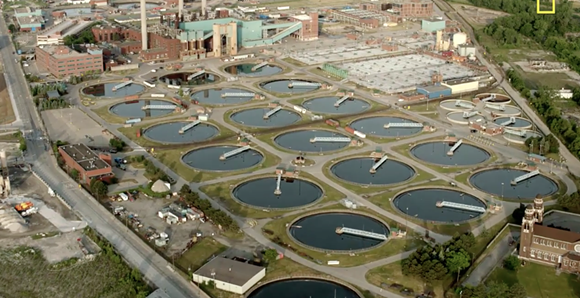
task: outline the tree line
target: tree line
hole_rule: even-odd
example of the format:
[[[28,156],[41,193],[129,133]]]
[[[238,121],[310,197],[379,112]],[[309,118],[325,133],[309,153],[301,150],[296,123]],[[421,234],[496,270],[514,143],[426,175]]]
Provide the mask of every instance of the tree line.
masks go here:
[[[421,246],[406,259],[402,261],[401,267],[403,275],[416,277],[428,284],[446,279],[452,274],[458,284],[460,275],[472,265],[475,257],[470,251],[475,246],[476,242],[474,235],[471,232],[459,235],[455,235],[452,239],[441,245],[437,244],[432,246],[428,244]],[[480,298],[495,297],[510,298],[526,298],[525,290],[521,286],[517,285],[511,287],[504,283],[492,283],[485,285],[479,285],[476,287],[466,287],[458,289],[463,292],[461,297]],[[510,292],[517,293],[516,295],[507,294]]]
[[[213,208],[211,204],[208,200],[201,198],[198,193],[192,191],[189,186],[185,184],[182,187],[179,194],[183,201],[190,206],[192,206],[202,211],[206,217],[212,221],[217,225],[221,226],[222,230],[238,232],[239,226],[237,224],[228,214],[221,210]]]

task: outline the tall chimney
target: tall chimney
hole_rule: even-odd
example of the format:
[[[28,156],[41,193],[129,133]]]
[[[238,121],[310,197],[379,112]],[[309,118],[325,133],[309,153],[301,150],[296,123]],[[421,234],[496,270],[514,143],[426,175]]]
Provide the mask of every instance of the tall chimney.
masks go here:
[[[7,167],[7,155],[5,151],[3,150],[1,150],[0,153],[0,162],[2,169],[8,168]]]
[[[178,3],[178,13],[180,18],[183,17],[184,0],[179,0]]]
[[[147,15],[146,4],[146,0],[140,0],[141,16],[141,25],[142,45],[142,50],[147,50],[148,48],[147,33]]]
[[[202,0],[201,5],[201,14],[202,16],[206,16],[207,5],[207,1],[206,0]]]

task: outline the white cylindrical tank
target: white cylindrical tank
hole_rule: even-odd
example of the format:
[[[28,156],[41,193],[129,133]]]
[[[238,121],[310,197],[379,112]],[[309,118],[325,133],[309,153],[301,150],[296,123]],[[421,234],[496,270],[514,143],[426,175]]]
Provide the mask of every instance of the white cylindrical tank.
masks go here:
[[[460,45],[467,43],[467,37],[466,33],[460,32],[459,33],[455,33],[453,36],[453,47],[456,48]]]
[[[6,168],[7,166],[7,156],[5,151],[3,150],[1,150],[0,153],[0,163],[2,168]]]

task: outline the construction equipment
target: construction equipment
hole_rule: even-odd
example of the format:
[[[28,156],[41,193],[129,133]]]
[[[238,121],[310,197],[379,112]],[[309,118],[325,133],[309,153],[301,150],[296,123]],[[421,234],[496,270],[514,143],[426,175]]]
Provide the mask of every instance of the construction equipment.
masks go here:
[[[32,202],[24,202],[17,204],[14,208],[19,212],[23,212],[33,207],[34,206]]]

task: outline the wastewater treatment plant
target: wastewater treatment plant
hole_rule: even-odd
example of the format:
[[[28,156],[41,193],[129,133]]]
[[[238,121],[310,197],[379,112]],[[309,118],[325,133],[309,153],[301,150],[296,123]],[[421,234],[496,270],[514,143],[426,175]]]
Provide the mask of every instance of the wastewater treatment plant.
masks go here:
[[[86,82],[79,90],[85,112],[109,124],[100,134],[122,139],[130,150],[111,154],[114,161],[124,158],[130,161],[125,172],[113,162],[115,174],[126,190],[147,188],[147,195],[162,197],[162,211],[183,202],[175,195],[187,184],[215,209],[198,211],[211,214],[220,210],[233,217],[239,229],[230,230],[215,218],[208,222],[196,222],[195,230],[203,241],[211,241],[210,233],[219,233],[226,243],[241,241],[257,248],[285,247],[277,260],[308,268],[302,276],[267,272],[261,281],[245,290],[244,296],[252,298],[338,297],[362,298],[358,284],[344,277],[339,279],[317,272],[326,268],[347,267],[354,272],[366,266],[404,257],[427,241],[443,243],[454,234],[491,228],[490,223],[504,222],[504,212],[541,198],[548,201],[565,192],[575,191],[556,153],[546,154],[529,140],[546,142],[525,108],[499,90],[480,87],[478,92],[461,94],[451,93],[422,100],[423,93],[395,92],[397,85],[389,82],[387,74],[371,78],[355,71],[359,66],[345,64],[346,74],[334,69],[342,77],[320,76],[321,69],[313,65],[308,68],[295,66],[310,59],[292,53],[294,61],[268,57],[236,59],[225,58],[209,63],[200,60],[171,69],[149,64],[140,73],[121,80]],[[136,163],[138,154],[155,163],[157,170],[167,175],[152,175],[152,166]],[[155,193],[153,186],[160,177],[168,177],[165,192]],[[360,276],[377,287],[383,287],[371,270]],[[128,209],[149,200],[136,200],[121,204]],[[190,224],[185,221],[175,226],[175,231]],[[146,175],[138,179],[124,178],[134,175]],[[407,287],[404,280],[392,281]],[[357,63],[370,63],[357,57]],[[258,256],[264,251],[255,251],[251,255]],[[414,76],[405,72],[397,75]]]

